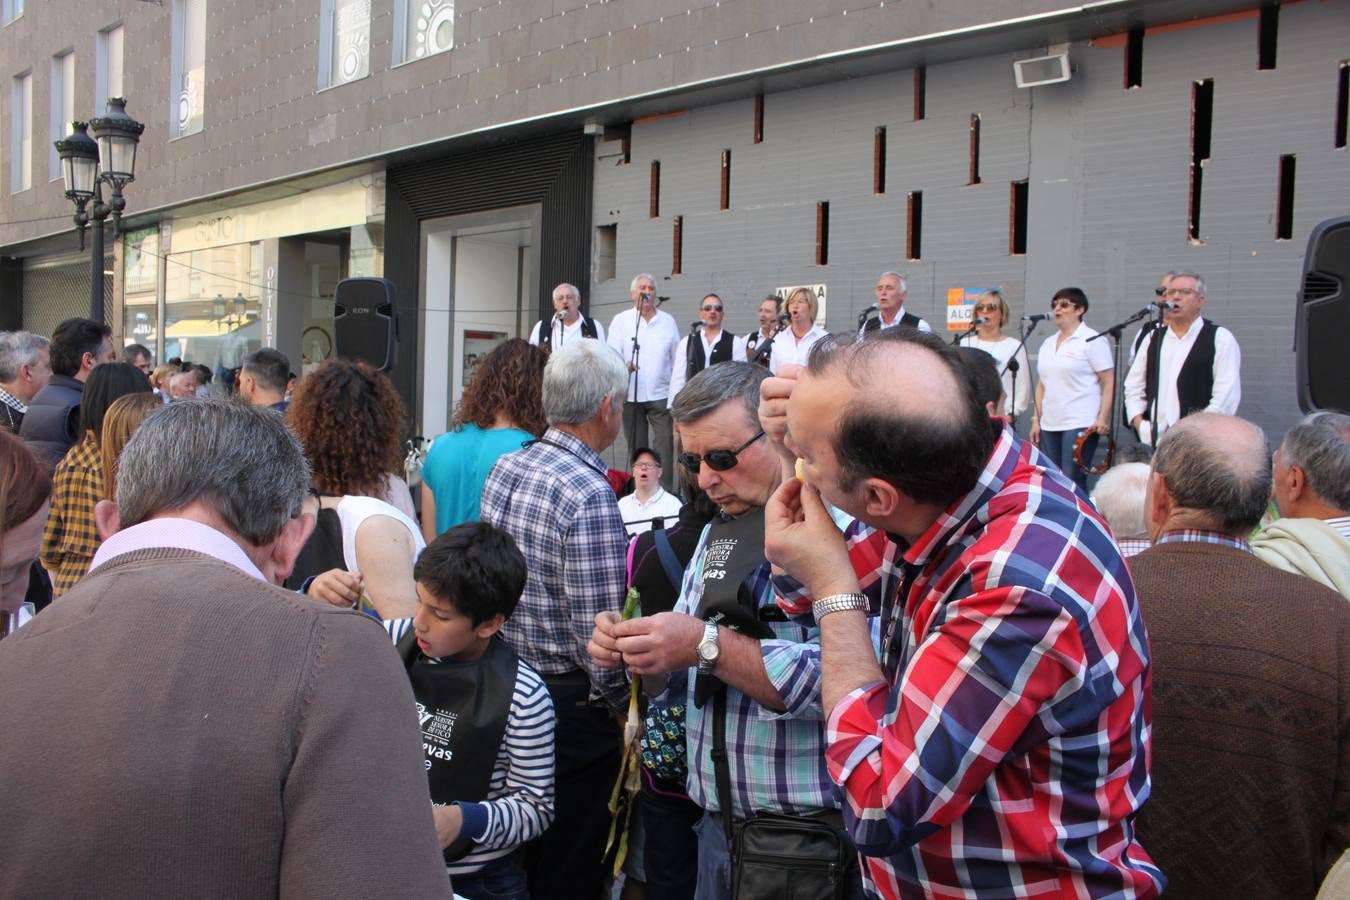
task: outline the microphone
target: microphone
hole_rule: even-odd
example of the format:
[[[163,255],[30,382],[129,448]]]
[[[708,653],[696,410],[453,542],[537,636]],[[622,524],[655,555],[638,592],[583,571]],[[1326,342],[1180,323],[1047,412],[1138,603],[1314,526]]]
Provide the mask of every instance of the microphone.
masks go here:
[[[988,323],[987,317],[981,316],[975,317],[972,321],[972,327],[976,327],[984,325]]]
[[[879,305],[874,303],[865,308],[862,312],[863,316],[879,311]]]
[[[1034,324],[1050,318],[1050,314],[1034,314],[1032,315],[1027,315],[1022,317],[1023,321]]]
[[[565,312],[561,311],[556,312],[554,317],[557,321],[562,322],[565,320]]]
[[[781,323],[785,323],[790,322],[791,318],[791,313],[784,313],[777,316],[777,320]]]
[[[1164,311],[1171,311],[1179,309],[1178,304],[1163,300],[1153,302],[1152,306],[1162,309]]]
[[[652,294],[647,292],[640,293],[640,301],[645,304],[652,304]]]
[[[691,323],[690,326],[691,330],[696,330],[700,328],[704,327],[708,324],[704,320],[700,319]]]

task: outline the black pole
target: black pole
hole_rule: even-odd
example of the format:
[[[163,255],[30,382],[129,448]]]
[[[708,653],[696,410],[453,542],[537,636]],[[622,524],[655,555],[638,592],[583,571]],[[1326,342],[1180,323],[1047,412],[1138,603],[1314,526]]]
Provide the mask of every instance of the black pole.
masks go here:
[[[93,217],[93,234],[91,243],[90,284],[90,318],[100,324],[104,323],[104,237],[105,217],[96,213]],[[96,208],[102,205],[101,191],[96,188],[94,203]]]

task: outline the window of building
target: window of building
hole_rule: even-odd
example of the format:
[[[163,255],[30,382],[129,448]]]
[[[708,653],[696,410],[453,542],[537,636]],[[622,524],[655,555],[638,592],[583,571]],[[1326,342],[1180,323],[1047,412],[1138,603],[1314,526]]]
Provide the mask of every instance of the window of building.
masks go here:
[[[96,94],[92,108],[101,113],[108,99],[114,97],[124,97],[123,82],[123,26],[117,25],[104,30],[99,33],[96,45]]]
[[[173,0],[172,67],[170,109],[170,137],[175,138],[200,132],[203,128],[207,0]]]
[[[3,0],[0,3],[0,23],[6,24],[23,14],[24,10],[24,0]]]
[[[454,0],[395,0],[395,62],[407,62],[450,50],[454,45]]]
[[[369,62],[371,5],[370,0],[321,0],[321,17],[319,87],[324,88],[347,83],[369,76]]]
[[[32,74],[30,72],[12,78],[10,109],[11,116],[10,133],[11,192],[17,193],[31,188],[32,152]]]
[[[50,102],[49,180],[62,179],[61,163],[53,142],[64,139],[71,132],[71,123],[75,119],[74,104],[75,58],[72,51],[54,56],[51,61]]]

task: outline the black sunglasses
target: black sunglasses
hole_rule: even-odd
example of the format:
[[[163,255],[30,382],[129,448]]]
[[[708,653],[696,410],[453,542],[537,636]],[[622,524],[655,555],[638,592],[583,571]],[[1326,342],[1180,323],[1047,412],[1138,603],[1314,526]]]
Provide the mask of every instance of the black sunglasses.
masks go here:
[[[761,429],[758,433],[734,450],[719,449],[710,451],[702,456],[688,453],[681,453],[678,458],[681,465],[690,472],[697,475],[700,469],[701,463],[706,462],[710,468],[716,471],[727,471],[737,465],[738,455],[759,439],[765,436],[765,432]]]
[[[721,312],[723,309],[723,307],[719,305],[707,305],[700,308],[705,312],[712,311],[716,311]]]

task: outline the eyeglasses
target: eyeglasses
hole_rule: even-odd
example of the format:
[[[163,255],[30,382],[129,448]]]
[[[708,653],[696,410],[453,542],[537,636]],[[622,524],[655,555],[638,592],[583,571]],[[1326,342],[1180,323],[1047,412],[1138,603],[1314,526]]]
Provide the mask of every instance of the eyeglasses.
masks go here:
[[[999,312],[1001,307],[997,304],[982,304],[975,307],[975,312]]]
[[[1063,308],[1072,308],[1076,305],[1072,301],[1065,299],[1051,301],[1050,308],[1053,310]]]
[[[720,305],[706,305],[701,308],[703,312],[710,312],[715,311],[719,312],[723,311],[723,307]]]
[[[701,463],[706,462],[711,469],[721,472],[729,470],[737,465],[739,454],[766,435],[761,429],[758,433],[734,450],[719,449],[710,451],[702,456],[683,452],[679,456],[679,463],[687,470],[695,475],[699,473]]]
[[[640,462],[633,465],[634,471],[642,470],[659,469],[661,468],[660,464],[652,462]]]
[[[1189,296],[1199,293],[1196,290],[1188,288],[1169,288],[1162,294],[1166,295]]]

